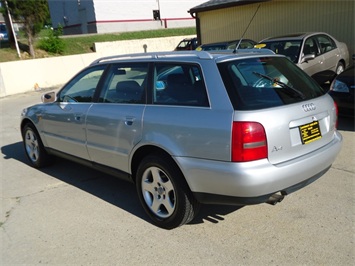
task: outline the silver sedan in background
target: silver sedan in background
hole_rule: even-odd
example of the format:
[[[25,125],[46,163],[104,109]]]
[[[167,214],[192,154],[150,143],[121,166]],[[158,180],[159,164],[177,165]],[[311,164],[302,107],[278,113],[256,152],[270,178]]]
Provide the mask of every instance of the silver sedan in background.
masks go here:
[[[255,46],[258,48],[266,48],[271,50],[278,54],[285,55],[310,76],[316,80],[320,84],[333,80],[337,74],[340,74],[349,64],[349,53],[346,44],[338,41],[333,37],[326,33],[320,32],[309,32],[307,33],[299,33],[267,38],[261,41]]]

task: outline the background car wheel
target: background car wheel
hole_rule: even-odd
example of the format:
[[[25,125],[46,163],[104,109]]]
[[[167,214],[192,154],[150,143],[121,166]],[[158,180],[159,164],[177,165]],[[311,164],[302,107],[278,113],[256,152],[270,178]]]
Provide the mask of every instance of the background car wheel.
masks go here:
[[[337,65],[336,70],[336,74],[338,75],[343,72],[345,68],[344,69],[344,64],[341,62],[340,61]]]
[[[53,161],[52,156],[48,155],[48,154],[45,150],[42,142],[36,130],[32,124],[26,124],[23,129],[22,134],[25,151],[27,157],[33,166],[37,168],[40,168],[48,165]]]
[[[142,161],[138,168],[136,178],[136,185],[139,198],[142,205],[146,212],[156,225],[162,228],[168,229],[172,229],[187,223],[193,219],[198,211],[200,205],[193,196],[180,170],[172,160],[155,155],[151,155],[142,160]]]

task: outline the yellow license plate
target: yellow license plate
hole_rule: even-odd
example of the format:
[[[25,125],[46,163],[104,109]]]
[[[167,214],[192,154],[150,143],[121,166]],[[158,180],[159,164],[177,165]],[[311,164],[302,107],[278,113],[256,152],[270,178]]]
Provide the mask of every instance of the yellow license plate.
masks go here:
[[[301,138],[303,144],[307,144],[314,141],[319,139],[322,137],[318,121],[314,121],[314,122],[300,126],[299,127]]]

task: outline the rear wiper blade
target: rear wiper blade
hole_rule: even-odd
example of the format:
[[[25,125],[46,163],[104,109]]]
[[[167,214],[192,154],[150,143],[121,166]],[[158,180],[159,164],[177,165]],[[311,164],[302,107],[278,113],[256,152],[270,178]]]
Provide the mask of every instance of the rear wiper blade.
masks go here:
[[[252,72],[252,73],[260,77],[267,79],[280,86],[283,88],[292,90],[294,92],[299,96],[302,98],[300,99],[305,99],[306,97],[302,92],[297,89],[293,88],[294,87],[289,86],[283,82],[276,78],[273,78],[264,74],[257,72]]]

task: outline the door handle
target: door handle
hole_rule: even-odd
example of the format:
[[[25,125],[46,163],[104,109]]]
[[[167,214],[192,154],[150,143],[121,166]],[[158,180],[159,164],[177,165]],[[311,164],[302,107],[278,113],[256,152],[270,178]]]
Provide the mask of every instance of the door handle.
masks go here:
[[[74,114],[74,120],[78,122],[81,122],[81,120],[83,116],[82,114]]]
[[[126,117],[125,120],[125,125],[130,126],[132,126],[135,119],[135,117]]]

